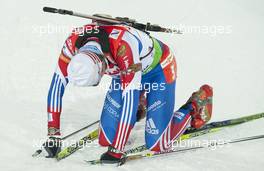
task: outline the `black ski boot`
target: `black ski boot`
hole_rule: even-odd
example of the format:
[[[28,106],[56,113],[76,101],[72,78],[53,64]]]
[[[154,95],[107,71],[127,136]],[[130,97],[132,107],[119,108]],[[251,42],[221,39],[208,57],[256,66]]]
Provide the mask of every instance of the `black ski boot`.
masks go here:
[[[61,139],[59,138],[53,137],[49,137],[49,138],[43,145],[44,149],[47,151],[48,155],[48,156],[45,157],[47,158],[52,158],[56,157],[56,156],[61,150]]]
[[[118,150],[113,147],[109,146],[108,149],[108,151],[102,154],[100,159],[102,163],[107,164],[115,164],[122,165],[125,161],[124,153]]]

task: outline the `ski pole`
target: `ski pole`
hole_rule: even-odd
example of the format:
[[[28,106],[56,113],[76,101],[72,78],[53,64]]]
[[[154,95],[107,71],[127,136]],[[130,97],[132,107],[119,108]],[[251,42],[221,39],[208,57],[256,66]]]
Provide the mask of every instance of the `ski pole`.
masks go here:
[[[78,133],[98,123],[99,123],[99,120],[98,120],[94,122],[76,131],[70,134],[65,136],[66,137],[61,138],[61,140],[64,140],[76,134],[77,133]]]
[[[263,135],[259,135],[246,137],[239,138],[226,141],[220,143],[216,142],[209,144],[205,146],[200,146],[192,147],[184,149],[178,150],[173,150],[173,149],[168,151],[160,152],[148,153],[147,152],[146,157],[149,157],[162,154],[175,153],[181,152],[190,151],[203,148],[208,148],[217,146],[222,145],[232,144],[242,142],[255,140],[259,139],[263,139],[264,137],[264,133]]]
[[[100,122],[99,121],[99,120],[96,121],[80,129],[65,136],[60,139],[63,140],[64,140],[82,131]],[[37,156],[38,155],[42,152],[43,145],[42,144],[41,149],[37,150],[36,151],[32,156],[33,157]]]
[[[163,155],[174,153],[175,154],[181,153],[189,151],[192,151],[200,149],[208,148],[221,145],[233,144],[236,143],[250,141],[259,139],[263,139],[264,137],[264,133],[263,135],[259,135],[246,137],[235,139],[234,139],[220,143],[217,143],[217,142],[209,144],[205,146],[199,146],[193,147],[177,150],[175,150],[173,149],[161,152],[151,152],[144,154],[140,154],[130,155],[125,158],[123,162],[118,165],[120,165],[124,164],[125,161],[137,160],[138,159],[144,158],[157,157]]]

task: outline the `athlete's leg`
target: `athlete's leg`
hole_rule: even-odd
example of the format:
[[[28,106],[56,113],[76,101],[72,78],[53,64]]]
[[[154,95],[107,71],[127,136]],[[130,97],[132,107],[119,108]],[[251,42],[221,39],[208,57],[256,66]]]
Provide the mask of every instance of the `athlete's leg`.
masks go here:
[[[137,111],[139,103],[139,90],[134,90],[130,92],[129,91],[129,95],[122,99],[122,90],[120,86],[120,79],[113,79],[112,81],[110,90],[107,93],[100,121],[99,144],[103,146],[111,146],[120,150],[123,150],[128,138],[131,131],[137,119]],[[130,104],[125,109],[122,104]],[[125,110],[130,110],[128,115],[125,114]]]
[[[153,84],[158,84],[160,88],[156,90],[151,89],[147,96],[147,101],[148,107],[147,116],[145,137],[146,143],[147,148],[154,151],[162,151],[168,149],[171,145],[174,139],[178,137],[182,134],[189,124],[191,118],[190,113],[192,109],[192,105],[185,106],[180,109],[174,113],[175,98],[176,80],[177,70],[176,61],[173,55],[167,46],[163,44],[163,53],[161,57],[161,61],[159,65],[155,68],[153,72],[157,72],[159,74],[148,74],[151,75],[156,75],[147,80],[153,88]]]
[[[153,90],[148,93],[147,98],[148,109],[147,114],[146,127],[145,136],[146,144],[147,148],[153,151],[162,151],[168,149],[171,145],[172,141],[177,137],[178,137],[182,134],[189,124],[191,117],[189,113],[192,109],[192,106],[185,106],[180,109],[174,113],[173,110],[174,110],[175,96],[176,81],[169,84],[164,84],[165,89],[156,91]]]
[[[104,146],[108,146],[112,144],[115,136],[116,132],[120,119],[120,115],[122,108],[121,103],[122,105],[122,93],[121,88],[117,87],[120,86],[120,81],[117,79],[112,79],[112,82],[110,87],[106,95],[106,96],[101,116],[100,123],[99,142],[100,145]]]

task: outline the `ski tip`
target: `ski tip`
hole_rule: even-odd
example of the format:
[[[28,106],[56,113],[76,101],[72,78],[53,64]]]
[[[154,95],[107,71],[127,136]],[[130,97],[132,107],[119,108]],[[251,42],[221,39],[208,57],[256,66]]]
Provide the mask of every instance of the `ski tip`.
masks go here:
[[[92,160],[88,161],[89,160],[83,160],[90,165],[98,165],[109,166],[113,166],[117,167],[122,165],[126,162],[121,160],[120,162],[104,162],[99,159],[96,160]]]
[[[39,155],[42,151],[40,148],[39,150],[37,150],[33,155],[32,153],[32,157],[35,157]]]
[[[100,159],[96,159],[98,160],[84,160],[85,162],[91,165],[99,165],[100,164],[101,166],[102,163]]]

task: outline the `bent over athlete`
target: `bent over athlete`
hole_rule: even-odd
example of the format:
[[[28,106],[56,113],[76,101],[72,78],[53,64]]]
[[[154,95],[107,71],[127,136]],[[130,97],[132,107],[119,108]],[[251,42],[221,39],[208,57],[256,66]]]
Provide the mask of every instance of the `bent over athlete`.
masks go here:
[[[112,82],[106,96],[100,120],[99,144],[103,146],[109,146],[108,151],[101,155],[102,162],[110,163],[119,162],[123,156],[124,149],[131,131],[137,121],[146,113],[145,140],[146,146],[149,150],[156,151],[163,151],[171,147],[173,141],[182,134],[189,124],[195,128],[200,128],[211,118],[212,108],[212,99],[213,93],[212,88],[208,85],[204,85],[196,92],[191,97],[180,109],[174,112],[177,69],[176,61],[174,56],[169,47],[157,39],[144,32],[125,25],[100,25],[93,23],[85,26],[80,30],[92,30],[92,32],[73,32],[67,39],[60,54],[57,68],[54,74],[48,95],[48,132],[49,140],[55,141],[59,141],[60,131],[60,117],[62,106],[62,98],[66,86],[69,82],[78,86],[95,86],[99,84],[102,77],[105,74],[112,76]],[[52,158],[59,152],[60,148],[56,146],[52,147],[44,147]]]

